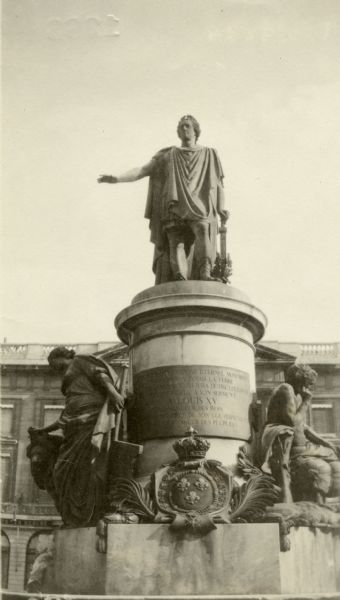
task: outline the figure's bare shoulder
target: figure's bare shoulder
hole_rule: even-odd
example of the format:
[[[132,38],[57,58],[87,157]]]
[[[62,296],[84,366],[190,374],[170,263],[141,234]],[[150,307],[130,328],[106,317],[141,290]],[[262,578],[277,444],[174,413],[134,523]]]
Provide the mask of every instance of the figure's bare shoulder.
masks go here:
[[[274,389],[273,393],[271,397],[270,401],[277,402],[287,402],[293,400],[294,402],[294,397],[295,397],[293,388],[290,384],[286,383],[282,383]]]
[[[284,382],[286,383],[281,383],[280,385],[275,388],[273,393],[280,391],[283,393],[293,393],[293,388],[291,384]]]
[[[268,404],[267,421],[274,423],[284,423],[291,424],[289,418],[289,422],[287,421],[288,417],[287,415],[296,411],[295,402],[295,396],[293,388],[290,384],[282,383],[274,390]]]

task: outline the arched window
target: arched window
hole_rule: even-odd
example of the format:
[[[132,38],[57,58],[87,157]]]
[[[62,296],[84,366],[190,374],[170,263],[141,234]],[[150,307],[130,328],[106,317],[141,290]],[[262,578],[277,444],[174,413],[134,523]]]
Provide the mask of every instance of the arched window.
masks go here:
[[[38,554],[39,533],[34,533],[31,537],[28,542],[26,552],[25,578],[25,584],[24,589],[26,589],[27,584],[30,573],[35,559]]]
[[[1,587],[6,590],[8,587],[9,563],[10,557],[10,544],[9,540],[7,536],[4,532],[1,532]]]
[[[42,553],[51,547],[51,540],[52,536],[50,531],[45,531],[43,532],[37,532],[32,535],[28,542],[26,552],[25,579],[24,587],[26,590],[27,585],[31,572],[33,564],[38,555]]]

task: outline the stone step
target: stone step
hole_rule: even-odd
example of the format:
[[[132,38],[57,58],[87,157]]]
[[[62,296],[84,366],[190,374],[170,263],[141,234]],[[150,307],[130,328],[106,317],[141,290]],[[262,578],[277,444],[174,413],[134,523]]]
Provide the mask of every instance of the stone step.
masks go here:
[[[90,595],[48,594],[20,593],[3,591],[2,596],[2,600],[340,600],[340,593],[335,593],[281,594],[263,594],[241,595],[190,595],[172,596],[168,595],[164,596],[148,595],[145,596],[141,595],[128,596],[118,595]]]

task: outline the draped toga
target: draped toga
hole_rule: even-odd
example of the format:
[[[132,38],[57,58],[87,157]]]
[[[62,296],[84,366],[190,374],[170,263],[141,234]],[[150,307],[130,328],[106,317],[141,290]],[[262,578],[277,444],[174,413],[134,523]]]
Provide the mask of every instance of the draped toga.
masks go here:
[[[115,426],[114,415],[107,410],[107,390],[102,386],[101,376],[107,377],[113,385],[117,385],[118,376],[109,365],[97,357],[90,355],[76,355],[63,378],[62,391],[65,397],[65,407],[59,419],[59,423],[64,435],[57,460],[54,467],[53,477],[56,494],[56,503],[64,522],[74,526],[95,524],[102,513],[106,490],[106,474],[108,459],[110,429]]]
[[[206,220],[209,224],[209,233],[211,244],[211,260],[213,265],[216,257],[216,246],[218,230],[218,216],[224,209],[223,171],[216,149],[197,146],[190,148],[181,148],[172,146],[159,151],[153,158],[154,165],[150,179],[145,215],[150,221],[151,241],[155,246],[154,262],[153,269],[156,273],[156,263],[167,249],[167,239],[165,227],[169,222],[174,221],[183,225],[188,222]]]

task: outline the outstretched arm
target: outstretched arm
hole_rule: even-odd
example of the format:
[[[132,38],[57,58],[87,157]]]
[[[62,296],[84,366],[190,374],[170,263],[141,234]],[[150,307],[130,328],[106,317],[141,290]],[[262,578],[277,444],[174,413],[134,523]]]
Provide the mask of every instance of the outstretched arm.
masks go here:
[[[119,176],[106,175],[102,175],[97,179],[98,183],[110,183],[133,182],[143,178],[147,176],[151,175],[154,165],[154,161],[151,160],[150,162],[143,166],[132,169],[126,172]]]
[[[337,448],[332,443],[325,439],[316,432],[310,427],[306,424],[304,427],[304,432],[307,439],[312,442],[312,443],[321,445],[327,447],[331,449],[337,454]]]
[[[45,427],[41,428],[30,427],[28,430],[30,432],[48,433],[56,431],[61,428],[60,426],[59,419],[51,424]]]

